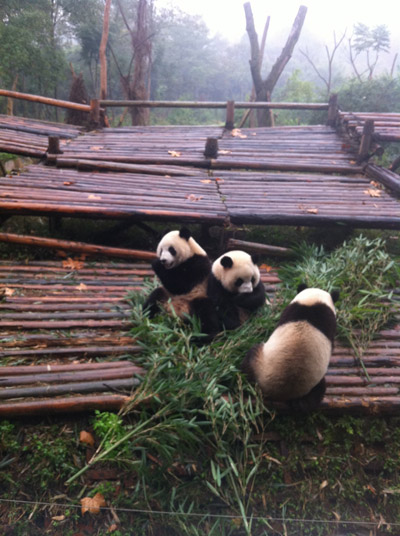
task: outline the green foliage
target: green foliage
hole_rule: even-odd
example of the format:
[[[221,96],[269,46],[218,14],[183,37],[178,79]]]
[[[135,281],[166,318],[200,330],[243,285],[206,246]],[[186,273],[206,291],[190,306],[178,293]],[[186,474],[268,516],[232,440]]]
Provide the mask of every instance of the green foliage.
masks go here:
[[[364,52],[373,51],[377,53],[381,51],[388,52],[390,47],[390,33],[386,25],[379,25],[371,28],[362,23],[357,23],[354,27],[354,47],[357,53]]]
[[[323,246],[319,247],[302,244],[298,249],[300,257],[296,263],[283,268],[280,273],[286,286],[292,289],[302,282],[310,286],[320,287],[330,292],[334,288],[340,289],[340,299],[337,306],[338,326],[338,334],[351,345],[359,358],[375,334],[388,322],[392,314],[392,292],[387,289],[395,288],[400,276],[399,264],[386,253],[384,239],[369,239],[361,236],[344,243],[341,247],[327,254]]]
[[[285,86],[276,91],[275,94],[274,100],[284,102],[294,102],[311,103],[317,101],[317,94],[316,89],[313,83],[302,79],[301,72],[299,69],[295,69],[287,80]],[[276,124],[285,125],[312,124],[318,118],[320,123],[322,118],[315,116],[313,121],[312,112],[308,111],[295,110],[291,111],[284,111],[280,110],[275,112],[276,120]]]
[[[360,112],[400,112],[400,79],[387,76],[382,76],[365,81],[360,81],[355,78],[349,80],[338,90],[338,101],[341,109]]]

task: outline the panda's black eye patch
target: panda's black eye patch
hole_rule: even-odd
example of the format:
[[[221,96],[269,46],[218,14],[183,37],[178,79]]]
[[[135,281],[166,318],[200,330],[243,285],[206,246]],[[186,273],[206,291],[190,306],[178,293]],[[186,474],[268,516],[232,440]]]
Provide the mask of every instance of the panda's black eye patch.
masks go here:
[[[254,284],[255,283],[255,279],[254,275],[251,279],[251,283]]]
[[[241,278],[238,278],[235,282],[235,286],[238,287],[240,287],[244,282],[245,281]]]
[[[172,256],[176,256],[177,253],[174,247],[172,246],[170,246],[168,250],[169,252]]]

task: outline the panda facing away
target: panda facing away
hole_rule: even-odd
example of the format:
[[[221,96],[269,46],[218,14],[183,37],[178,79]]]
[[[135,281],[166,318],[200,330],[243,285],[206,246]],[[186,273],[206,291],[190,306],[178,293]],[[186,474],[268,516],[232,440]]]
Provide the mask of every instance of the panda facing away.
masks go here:
[[[149,316],[153,317],[163,308],[170,312],[171,305],[176,313],[181,319],[187,314],[196,314],[199,310],[202,315],[204,301],[206,308],[208,301],[206,297],[207,283],[211,268],[211,263],[204,249],[196,242],[187,228],[183,227],[179,231],[175,230],[168,233],[162,238],[157,247],[157,259],[153,262],[152,266],[162,285],[151,292],[142,308],[149,311]]]
[[[242,364],[242,369],[248,376],[250,380],[258,383],[266,399],[285,402],[295,409],[310,411],[317,408],[325,394],[325,378],[333,348],[334,338],[336,330],[336,312],[334,303],[338,298],[338,292],[329,293],[318,288],[308,288],[304,285],[300,285],[296,296],[282,313],[278,325],[266,343],[255,345],[247,354]]]
[[[257,309],[264,305],[266,298],[264,286],[260,279],[260,272],[254,258],[243,251],[235,250],[226,253],[214,261],[209,279],[207,293],[215,309],[217,325],[214,326],[214,332],[220,331],[224,328],[230,330],[238,327]]]

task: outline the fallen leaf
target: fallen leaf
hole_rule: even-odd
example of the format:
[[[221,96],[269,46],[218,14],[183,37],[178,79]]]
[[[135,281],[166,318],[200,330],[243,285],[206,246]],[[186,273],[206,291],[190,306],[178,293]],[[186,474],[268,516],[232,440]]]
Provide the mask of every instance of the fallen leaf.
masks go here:
[[[370,181],[370,184],[376,188],[380,188],[380,186],[381,186],[379,182],[375,181],[371,180],[373,181]]]
[[[51,520],[52,519],[54,521],[63,521],[65,519],[65,515],[61,515],[57,516],[52,516]]]
[[[105,148],[102,146],[93,146],[89,148],[91,149],[89,150],[95,151],[99,151]]]
[[[310,208],[312,209],[307,209],[306,212],[309,213],[314,214],[318,214],[318,209],[314,208]]]
[[[224,179],[218,178],[216,176],[215,181],[220,182],[224,182]]]
[[[98,514],[102,506],[103,508],[106,504],[104,497],[101,493],[97,493],[93,498],[86,497],[80,500],[82,506],[81,511],[82,515],[88,512],[94,514]]]
[[[88,197],[88,199],[95,200],[100,200],[102,199],[101,196],[98,196],[94,194],[90,194]]]
[[[76,287],[75,288],[80,291],[85,291],[87,290],[87,286],[83,283],[82,283]]]
[[[267,270],[265,271],[270,272],[272,269],[272,267],[266,264],[261,264],[259,268],[262,269]]]
[[[211,179],[202,179],[204,180],[200,180],[200,182],[207,184],[208,184],[212,182]]]
[[[68,186],[74,184],[74,181],[64,181],[63,184]]]
[[[371,484],[367,484],[369,485],[366,485],[366,489],[367,489],[373,493],[375,495],[377,494],[376,490]]]
[[[228,150],[219,150],[219,154],[221,155],[228,154],[232,154],[232,151]]]
[[[179,157],[181,156],[181,152],[172,150],[169,150],[168,152],[171,156],[175,157]]]
[[[75,270],[79,270],[83,268],[84,267],[84,263],[78,260],[75,260],[69,257],[67,260],[63,260],[62,263],[63,268]]]
[[[87,445],[92,446],[96,443],[92,434],[84,430],[81,430],[79,438],[81,443],[83,443]]]
[[[111,526],[107,529],[107,533],[111,533],[116,531],[118,529],[118,525],[114,523],[115,524],[109,525]]]
[[[231,133],[232,136],[234,137],[238,137],[242,139],[247,138],[247,135],[242,134],[240,130],[241,129],[233,129]]]
[[[368,188],[369,189],[365,190],[364,191],[365,194],[370,196],[371,197],[381,197],[381,191],[376,189]]]
[[[188,194],[187,196],[186,194],[186,199],[188,199],[190,201],[198,201],[202,199],[204,197],[202,196],[197,196],[194,194]]]
[[[324,489],[324,488],[328,486],[328,481],[326,480],[322,482],[320,486],[320,491]]]

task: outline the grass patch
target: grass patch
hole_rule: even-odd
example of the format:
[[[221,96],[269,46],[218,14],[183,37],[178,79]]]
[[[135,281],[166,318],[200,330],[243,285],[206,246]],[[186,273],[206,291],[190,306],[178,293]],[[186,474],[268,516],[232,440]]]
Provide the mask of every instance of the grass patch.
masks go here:
[[[339,287],[342,293],[338,308],[340,334],[360,352],[389,318],[391,295],[387,289],[399,278],[398,267],[385,251],[385,243],[379,239],[370,239],[360,236],[328,254],[322,247],[302,246],[297,262],[286,265],[281,271],[283,286],[275,301],[238,330],[221,334],[210,346],[198,344],[201,337],[195,318],[186,325],[176,318],[163,315],[151,320],[141,312],[144,295],[133,295],[132,300],[133,335],[141,342],[142,354],[134,360],[147,369],[147,374],[125,409],[124,418],[98,413],[93,426],[102,440],[102,447],[90,463],[68,481],[73,482],[96,462],[107,462],[135,472],[137,483],[131,495],[130,508],[171,513],[160,514],[152,528],[162,526],[165,534],[280,534],[294,529],[290,520],[294,518],[315,518],[314,525],[300,524],[295,528],[297,534],[329,534],[330,524],[345,518],[361,522],[379,511],[393,522],[400,521],[392,508],[399,506],[397,463],[399,456],[397,446],[391,444],[389,458],[385,459],[381,444],[391,439],[385,420],[356,419],[349,417],[330,419],[322,415],[288,417],[278,416],[265,407],[259,390],[248,383],[238,370],[246,351],[254,344],[266,339],[273,330],[283,307],[293,297],[299,282],[328,289]],[[136,530],[144,530],[145,521],[138,515],[135,526]]]

